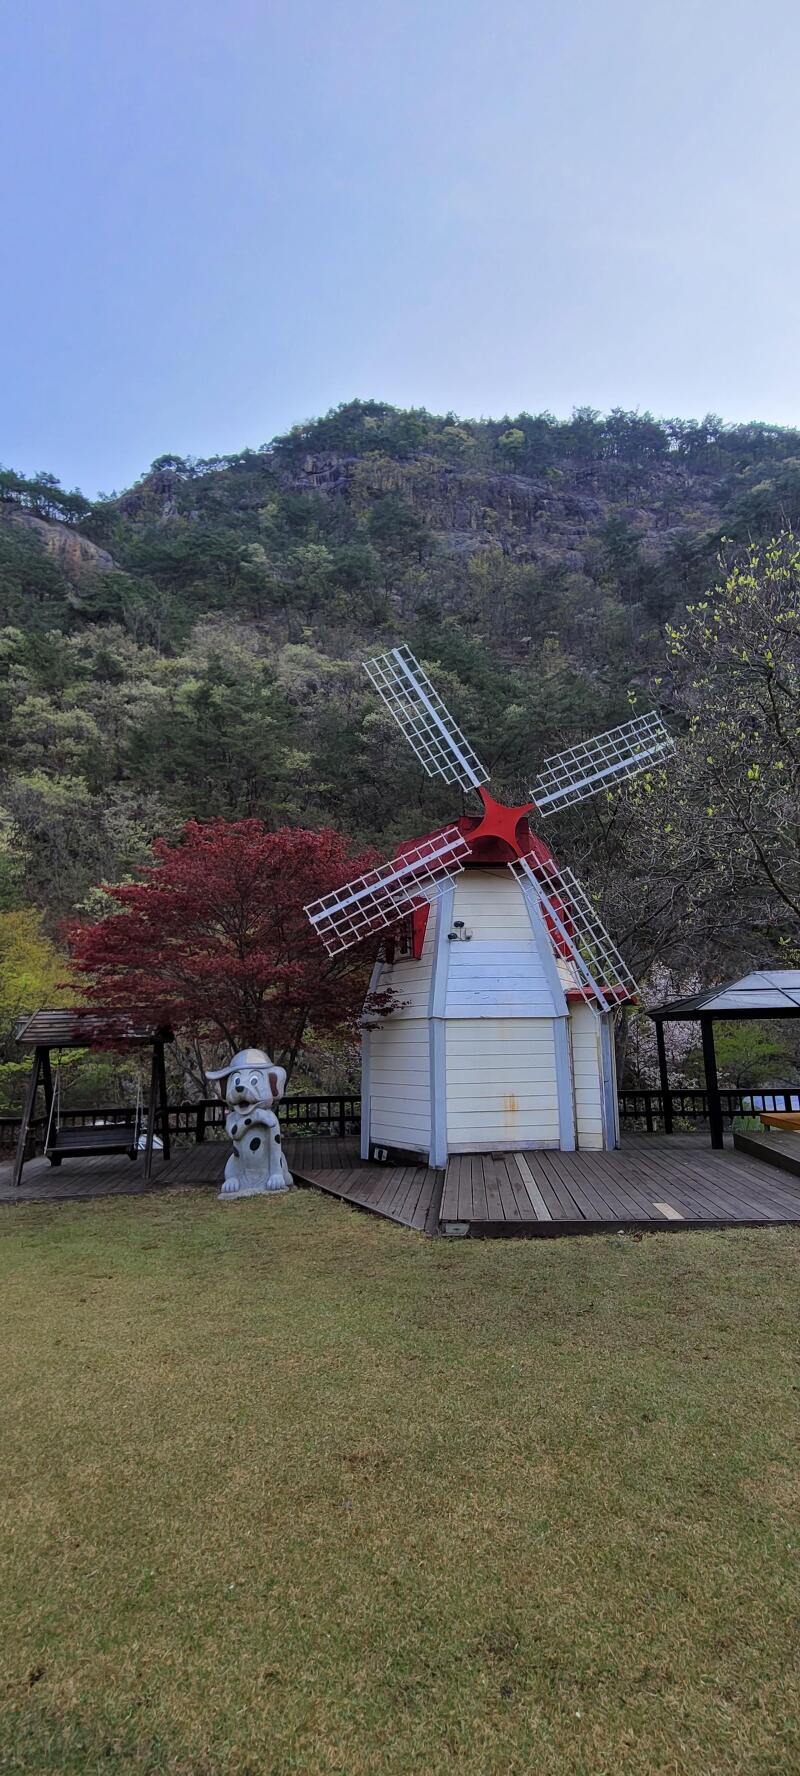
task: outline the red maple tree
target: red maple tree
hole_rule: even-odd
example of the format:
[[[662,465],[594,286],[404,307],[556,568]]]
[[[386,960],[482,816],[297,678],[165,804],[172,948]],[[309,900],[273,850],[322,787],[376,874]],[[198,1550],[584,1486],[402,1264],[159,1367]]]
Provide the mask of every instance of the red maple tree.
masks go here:
[[[108,1007],[150,1008],[196,1044],[222,1039],[233,1051],[247,1045],[262,1047],[290,1072],[307,1031],[317,1036],[353,1033],[367,990],[374,943],[330,959],[305,916],[303,905],[375,865],[374,853],[350,857],[345,839],[332,828],[317,832],[295,828],[267,831],[256,818],[230,822],[220,818],[206,823],[188,821],[177,844],[159,838],[153,843],[154,863],[142,870],[142,881],[108,888],[119,909],[95,923],[74,924],[68,935],[76,971],[85,978],[85,998]]]

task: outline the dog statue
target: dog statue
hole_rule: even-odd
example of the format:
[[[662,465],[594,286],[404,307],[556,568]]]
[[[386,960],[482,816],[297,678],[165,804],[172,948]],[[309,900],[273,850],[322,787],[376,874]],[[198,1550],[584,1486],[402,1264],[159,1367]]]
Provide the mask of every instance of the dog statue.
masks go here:
[[[286,1073],[260,1049],[248,1048],[237,1053],[225,1068],[207,1073],[207,1080],[225,1081],[225,1098],[228,1108],[225,1123],[226,1132],[233,1143],[233,1151],[227,1161],[219,1200],[254,1194],[272,1193],[290,1188],[293,1182],[282,1148],[279,1123],[273,1108],[285,1091]]]

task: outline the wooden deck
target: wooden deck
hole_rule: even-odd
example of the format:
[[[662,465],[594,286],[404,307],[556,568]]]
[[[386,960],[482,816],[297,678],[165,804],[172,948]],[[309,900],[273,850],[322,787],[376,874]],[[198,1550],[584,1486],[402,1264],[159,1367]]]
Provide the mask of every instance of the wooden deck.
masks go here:
[[[629,1228],[649,1230],[695,1226],[756,1225],[800,1221],[800,1184],[781,1178],[762,1161],[729,1148],[713,1151],[706,1136],[628,1136],[620,1150],[605,1153],[540,1151],[526,1153],[460,1156],[449,1161],[440,1214],[440,1230],[453,1235],[494,1236],[606,1232]]]
[[[372,1164],[360,1160],[358,1141],[332,1137],[285,1142],[288,1162],[298,1183],[304,1183],[352,1205],[422,1232],[436,1233],[438,1225],[438,1212],[445,1173],[420,1164],[403,1167]]]
[[[453,1237],[543,1237],[580,1233],[800,1223],[800,1180],[733,1146],[713,1152],[705,1136],[630,1135],[619,1152],[606,1153],[542,1151],[455,1157],[443,1174],[424,1165],[386,1166],[361,1162],[355,1139],[287,1137],[284,1148],[296,1181],[363,1210],[427,1234],[441,1233]],[[226,1142],[209,1141],[183,1149],[165,1164],[156,1158],[149,1185],[143,1179],[143,1161],[110,1156],[68,1161],[55,1170],[42,1158],[28,1162],[19,1191],[11,1190],[11,1163],[0,1166],[0,1203],[47,1202],[134,1193],[151,1194],[165,1188],[219,1188],[228,1151]]]
[[[42,1156],[26,1162],[19,1187],[13,1188],[11,1182],[12,1162],[0,1163],[0,1203],[54,1202],[112,1195],[145,1194],[159,1187],[174,1160],[165,1166],[158,1155],[154,1158],[152,1178],[148,1186],[143,1177],[144,1159],[142,1155],[132,1161],[124,1156],[100,1156],[77,1159],[64,1158],[63,1164],[55,1168]]]

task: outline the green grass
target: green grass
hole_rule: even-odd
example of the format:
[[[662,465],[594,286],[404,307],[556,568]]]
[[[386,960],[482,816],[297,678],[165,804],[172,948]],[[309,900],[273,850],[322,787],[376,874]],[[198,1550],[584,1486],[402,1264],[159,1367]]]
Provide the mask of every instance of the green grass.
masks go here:
[[[299,1190],[286,1198],[224,1206],[198,1192],[0,1211],[1,1771],[157,1776],[399,1776],[563,1776],[783,1776],[800,1766],[797,1675],[798,1557],[797,1407],[798,1230],[773,1230],[508,1243],[433,1243]]]

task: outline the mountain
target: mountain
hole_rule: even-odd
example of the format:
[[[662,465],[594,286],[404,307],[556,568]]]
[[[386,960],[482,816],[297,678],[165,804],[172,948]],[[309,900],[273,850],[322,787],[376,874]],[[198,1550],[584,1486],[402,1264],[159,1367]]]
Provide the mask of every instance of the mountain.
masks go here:
[[[334,823],[354,837],[387,845],[453,813],[453,793],[425,782],[368,695],[361,657],[405,639],[434,671],[443,694],[505,790],[516,795],[545,751],[626,716],[631,693],[650,703],[653,672],[667,706],[671,693],[664,627],[714,581],[720,550],[800,521],[800,432],[768,426],[654,420],[647,414],[576,412],[564,423],[547,414],[473,423],[368,401],[351,403],[256,450],[200,462],[164,455],[129,491],[92,503],[53,479],[0,472],[0,619],[2,647],[0,793],[6,849],[0,856],[0,892],[7,906],[42,906],[51,922],[93,901],[96,883],[129,873],[144,856],[154,831],[174,832],[187,816],[258,814],[271,822]]]

